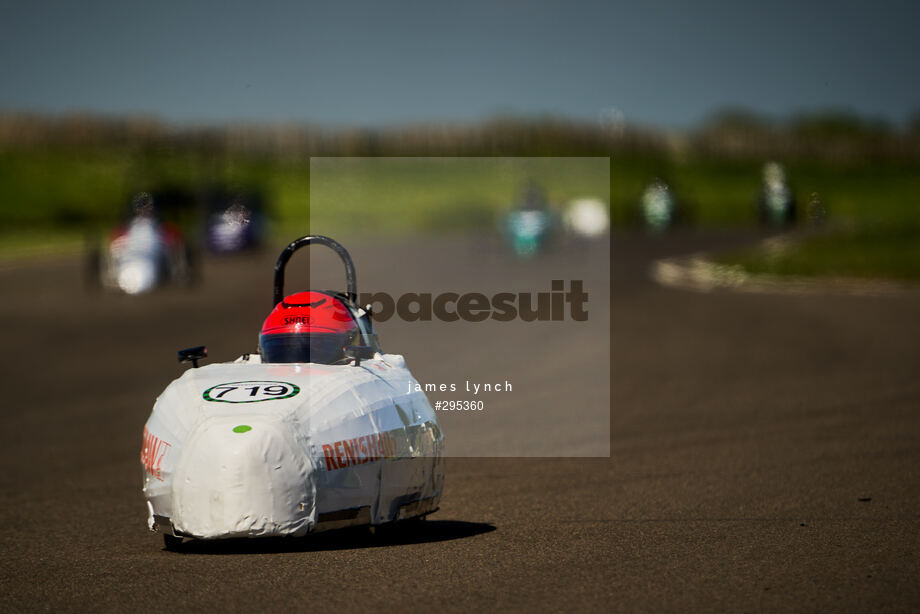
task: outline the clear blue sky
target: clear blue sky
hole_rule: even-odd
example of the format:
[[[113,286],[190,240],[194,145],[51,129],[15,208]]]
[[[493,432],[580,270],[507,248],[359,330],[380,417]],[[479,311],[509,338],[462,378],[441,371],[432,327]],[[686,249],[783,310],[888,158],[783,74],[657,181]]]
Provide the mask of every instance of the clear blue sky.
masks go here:
[[[701,1],[593,2],[470,0],[448,2],[367,0],[308,2],[121,2],[6,2],[0,18],[0,110],[89,111],[104,113],[149,113],[174,122],[245,120],[304,120],[330,125],[380,126],[395,123],[438,120],[476,120],[502,111],[530,115],[547,113],[593,120],[616,108],[627,120],[666,126],[690,126],[724,106],[740,106],[775,116],[830,107],[847,109],[899,123],[920,107],[920,81],[918,77],[920,2],[792,1],[755,2]]]

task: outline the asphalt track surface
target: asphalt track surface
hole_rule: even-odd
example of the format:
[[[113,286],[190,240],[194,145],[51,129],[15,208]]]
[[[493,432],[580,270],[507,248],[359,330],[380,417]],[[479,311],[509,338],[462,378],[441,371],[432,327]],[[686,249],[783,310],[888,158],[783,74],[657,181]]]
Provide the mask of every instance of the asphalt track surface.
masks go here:
[[[166,552],[159,537],[146,531],[138,454],[142,427],[156,394],[180,372],[173,351],[203,341],[220,360],[251,349],[270,298],[269,270],[274,254],[206,262],[203,285],[192,291],[168,289],[140,299],[83,292],[79,259],[57,260],[0,269],[3,409],[0,413],[0,544],[0,611],[307,611],[489,610],[592,611],[916,610],[920,603],[920,343],[920,301],[915,297],[809,297],[695,293],[658,287],[645,274],[651,259],[737,241],[745,237],[682,235],[665,239],[614,237],[611,450],[609,458],[449,458],[442,508],[421,526],[369,533],[328,534],[300,540],[192,545],[181,553]],[[409,359],[420,381],[458,360],[476,360],[461,338],[414,338],[411,327],[395,325],[379,332],[409,356],[421,356],[438,342],[453,348],[438,360]],[[584,357],[575,351],[562,355],[536,336],[515,340],[515,348],[534,365],[574,377]],[[398,248],[410,251],[419,266],[478,249],[463,241],[422,241]],[[360,280],[363,258],[371,275],[412,275],[411,269],[393,270],[392,252],[375,245],[355,250]],[[583,348],[606,340],[576,339]]]

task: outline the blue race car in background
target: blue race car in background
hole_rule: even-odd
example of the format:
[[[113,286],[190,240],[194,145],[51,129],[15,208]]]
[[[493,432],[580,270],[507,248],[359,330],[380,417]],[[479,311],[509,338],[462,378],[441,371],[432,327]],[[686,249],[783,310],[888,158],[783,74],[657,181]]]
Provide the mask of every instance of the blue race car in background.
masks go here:
[[[215,189],[206,194],[205,243],[210,252],[216,254],[227,254],[259,248],[262,244],[265,230],[265,219],[262,195],[255,191],[230,191],[222,189]]]

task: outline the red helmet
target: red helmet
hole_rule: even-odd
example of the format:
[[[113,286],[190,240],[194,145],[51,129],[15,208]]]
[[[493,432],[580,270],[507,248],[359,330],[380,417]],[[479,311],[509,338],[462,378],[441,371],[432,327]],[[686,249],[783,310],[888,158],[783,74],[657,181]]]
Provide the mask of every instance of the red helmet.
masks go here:
[[[294,362],[332,364],[346,361],[345,346],[359,345],[361,331],[351,312],[339,298],[323,292],[307,291],[290,295],[277,304],[264,323],[258,340],[263,363],[289,363]]]

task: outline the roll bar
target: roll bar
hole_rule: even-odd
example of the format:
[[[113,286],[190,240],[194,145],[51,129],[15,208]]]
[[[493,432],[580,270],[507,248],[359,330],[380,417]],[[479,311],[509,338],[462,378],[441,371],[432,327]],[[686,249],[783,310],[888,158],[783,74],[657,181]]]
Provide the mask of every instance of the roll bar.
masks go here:
[[[300,248],[313,244],[325,245],[334,251],[345,265],[346,294],[352,303],[357,302],[357,292],[355,268],[352,260],[346,249],[339,243],[330,237],[319,235],[308,235],[299,238],[290,243],[280,254],[275,265],[273,292],[273,308],[284,300],[284,286],[285,268],[292,255]]]

